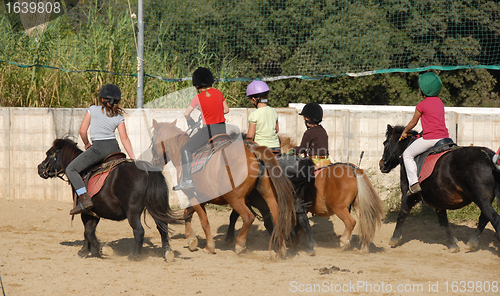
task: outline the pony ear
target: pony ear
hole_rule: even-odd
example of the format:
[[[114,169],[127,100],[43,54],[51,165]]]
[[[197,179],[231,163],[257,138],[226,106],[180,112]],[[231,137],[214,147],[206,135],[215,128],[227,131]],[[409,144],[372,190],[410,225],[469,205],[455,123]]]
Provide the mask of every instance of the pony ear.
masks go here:
[[[176,119],[172,122],[170,123],[175,126],[176,125],[177,119]]]
[[[393,128],[389,123],[387,126],[387,133],[391,134],[393,129]]]
[[[155,118],[154,120],[153,118],[153,128],[156,129],[158,128],[158,123]]]

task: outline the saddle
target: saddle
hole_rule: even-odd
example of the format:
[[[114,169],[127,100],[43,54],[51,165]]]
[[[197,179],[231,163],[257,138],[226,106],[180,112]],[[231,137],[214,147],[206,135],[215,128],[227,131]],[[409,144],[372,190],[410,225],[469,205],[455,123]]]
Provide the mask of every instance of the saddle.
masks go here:
[[[126,161],[128,161],[125,154],[121,152],[117,152],[109,155],[104,159],[102,163],[89,169],[82,177],[87,188],[87,191],[90,198],[99,192],[104,184],[106,179],[111,171],[118,165]]]
[[[432,174],[434,167],[439,158],[445,154],[455,149],[459,148],[453,141],[451,138],[444,138],[439,141],[431,148],[414,158],[417,165],[417,174],[419,177],[419,182],[422,182]]]
[[[214,153],[226,147],[235,141],[227,134],[218,134],[211,138],[208,143],[197,150],[193,154],[193,160],[190,168],[192,174],[201,170],[204,168]]]

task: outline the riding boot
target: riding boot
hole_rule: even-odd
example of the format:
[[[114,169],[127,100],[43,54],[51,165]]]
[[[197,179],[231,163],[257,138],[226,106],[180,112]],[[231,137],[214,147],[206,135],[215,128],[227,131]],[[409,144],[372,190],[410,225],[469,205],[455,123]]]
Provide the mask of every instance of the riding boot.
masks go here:
[[[194,182],[193,182],[191,173],[190,168],[192,160],[192,153],[189,151],[182,149],[181,152],[182,173],[182,177],[181,180],[178,185],[174,186],[172,190],[190,189],[194,188]]]
[[[93,204],[91,198],[89,197],[87,192],[86,192],[78,196],[78,197],[80,200],[77,204],[75,208],[74,208],[70,211],[70,215],[74,215],[79,214],[83,212],[92,208],[93,208]]]
[[[407,196],[410,196],[418,193],[422,191],[422,190],[419,183],[418,182],[414,184],[410,186],[410,187],[407,193]]]

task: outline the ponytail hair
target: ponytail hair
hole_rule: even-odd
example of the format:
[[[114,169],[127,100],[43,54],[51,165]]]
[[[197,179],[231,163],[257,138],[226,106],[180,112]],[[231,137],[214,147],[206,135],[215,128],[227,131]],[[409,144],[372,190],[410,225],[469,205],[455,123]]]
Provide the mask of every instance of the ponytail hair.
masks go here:
[[[105,100],[102,103],[102,110],[105,110],[108,117],[113,117],[117,115],[122,115],[125,113],[124,109],[119,106],[118,103],[111,104],[109,99],[107,99],[101,98]]]

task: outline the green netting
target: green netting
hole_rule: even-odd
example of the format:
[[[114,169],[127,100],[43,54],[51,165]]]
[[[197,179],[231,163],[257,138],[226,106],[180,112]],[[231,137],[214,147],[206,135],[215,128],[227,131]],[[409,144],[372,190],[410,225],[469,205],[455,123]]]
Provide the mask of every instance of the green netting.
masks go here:
[[[284,0],[185,0],[181,1],[159,0],[145,0],[144,9],[145,32],[145,72],[147,76],[169,81],[188,80],[193,70],[200,65],[211,68],[222,81],[238,81],[259,78],[267,80],[294,78],[316,79],[346,75],[367,75],[377,73],[422,71],[428,69],[450,70],[475,68],[500,69],[500,4],[496,1],[460,1],[398,0],[374,1]],[[4,6],[0,22],[0,61],[24,67],[36,66],[56,68],[66,71],[102,71],[122,75],[136,75],[137,57],[133,26],[138,21],[130,18],[128,1],[120,0],[98,1],[94,0],[62,1],[67,9],[69,1],[77,5],[64,15],[54,19],[37,31],[26,34],[19,16],[7,13]],[[129,2],[133,12],[137,12],[137,0]]]

